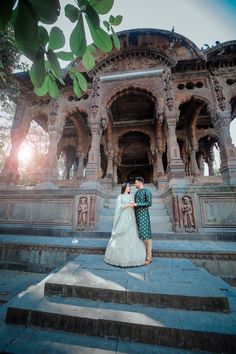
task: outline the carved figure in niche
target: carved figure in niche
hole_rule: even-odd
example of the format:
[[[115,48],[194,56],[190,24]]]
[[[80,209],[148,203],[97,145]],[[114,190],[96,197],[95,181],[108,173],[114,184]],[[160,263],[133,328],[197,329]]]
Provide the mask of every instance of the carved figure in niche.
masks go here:
[[[174,106],[173,98],[172,87],[172,82],[171,73],[170,75],[169,71],[165,71],[164,76],[164,86],[166,94],[166,101],[167,107],[168,107],[171,112]]]
[[[86,197],[82,197],[79,199],[78,216],[78,228],[81,229],[86,229],[87,225],[87,221],[88,205],[87,199]]]
[[[195,228],[193,212],[192,201],[190,197],[189,196],[185,196],[182,198],[183,204],[182,208],[183,218],[183,225],[186,232],[193,232]]]
[[[222,111],[224,111],[226,107],[225,98],[223,94],[223,87],[221,86],[219,81],[217,77],[215,76],[213,76],[212,79],[213,79],[214,87],[215,91],[219,106]]]

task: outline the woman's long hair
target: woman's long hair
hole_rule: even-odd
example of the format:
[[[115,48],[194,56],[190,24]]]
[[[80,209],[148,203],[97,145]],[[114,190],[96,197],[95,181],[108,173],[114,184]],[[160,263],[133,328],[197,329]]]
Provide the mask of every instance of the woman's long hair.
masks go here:
[[[124,182],[121,187],[121,194],[125,194],[124,193],[126,189],[128,185],[129,187],[129,183],[128,182]]]

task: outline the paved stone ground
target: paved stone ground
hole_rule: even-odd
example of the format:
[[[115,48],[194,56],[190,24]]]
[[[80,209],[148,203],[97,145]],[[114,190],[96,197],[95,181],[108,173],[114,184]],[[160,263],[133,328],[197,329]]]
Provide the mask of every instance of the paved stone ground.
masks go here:
[[[46,311],[61,311],[62,304],[66,315],[71,310],[76,312],[80,308],[99,308],[108,318],[110,310],[118,316],[118,311],[129,312],[130,320],[136,311],[148,323],[159,321],[166,326],[186,328],[194,331],[200,328],[207,331],[223,332],[236,335],[236,291],[218,277],[214,277],[201,268],[200,273],[196,271],[197,267],[189,260],[183,259],[164,259],[155,258],[152,264],[146,267],[130,268],[124,269],[110,266],[103,263],[103,256],[91,255],[81,255],[64,267],[58,272],[54,272],[43,280],[35,287],[31,287],[0,307],[0,318],[1,322],[0,333],[0,351],[13,354],[38,353],[77,353],[94,353],[99,354],[104,353],[128,353],[132,354],[155,353],[203,353],[203,351],[192,351],[157,345],[134,343],[116,339],[108,339],[94,336],[94,337],[46,329],[9,324],[5,325],[6,308],[17,303],[24,307],[28,306]],[[141,305],[135,305],[94,302],[86,299],[62,298],[55,296],[44,298],[44,282],[62,282],[66,284],[74,284],[82,274],[83,279],[96,287],[102,287],[105,280],[111,283],[113,278],[117,287],[129,286],[126,281],[130,281],[129,285],[130,289],[135,286],[135,281],[148,280],[154,284],[152,291],[163,291],[178,295],[181,290],[190,296],[196,295],[193,283],[198,286],[198,291],[207,294],[214,292],[216,296],[220,293],[227,296],[230,306],[230,313],[219,313],[173,309],[155,309]],[[33,283],[37,282],[37,277],[43,277],[43,275],[26,273],[27,281],[21,283],[20,277],[23,281],[24,276],[21,277],[19,272],[9,271],[1,271],[0,283],[5,285],[5,289],[9,289],[9,299],[20,289],[26,289],[31,279]],[[150,287],[147,287],[144,292],[150,291]],[[7,278],[11,286],[5,283]],[[15,280],[17,274],[19,280]]]

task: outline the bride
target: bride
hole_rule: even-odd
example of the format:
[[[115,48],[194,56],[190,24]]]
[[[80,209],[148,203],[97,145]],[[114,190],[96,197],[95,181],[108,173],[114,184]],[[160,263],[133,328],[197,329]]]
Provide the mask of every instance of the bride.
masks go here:
[[[137,266],[145,264],[146,252],[145,246],[143,241],[139,238],[138,233],[133,205],[133,198],[130,194],[131,189],[129,183],[123,183],[121,189],[121,193],[117,199],[115,214],[112,232],[111,237],[108,244],[106,249],[104,261],[109,264],[124,267]]]

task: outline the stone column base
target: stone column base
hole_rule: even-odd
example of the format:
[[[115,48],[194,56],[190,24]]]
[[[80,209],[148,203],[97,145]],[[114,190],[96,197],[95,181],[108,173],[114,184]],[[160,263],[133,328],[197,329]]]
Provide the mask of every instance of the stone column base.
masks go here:
[[[184,166],[182,160],[176,159],[178,160],[171,160],[168,165],[167,170],[167,175],[169,180],[173,178],[180,178],[185,177],[185,173]]]

